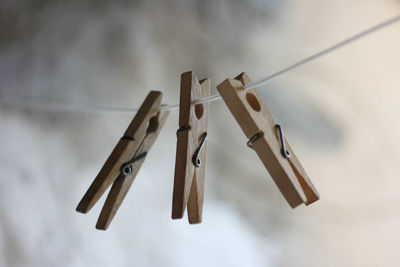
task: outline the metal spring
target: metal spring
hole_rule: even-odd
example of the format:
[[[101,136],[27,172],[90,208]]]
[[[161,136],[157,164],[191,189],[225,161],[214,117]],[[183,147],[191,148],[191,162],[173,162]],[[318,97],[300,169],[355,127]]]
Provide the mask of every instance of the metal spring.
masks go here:
[[[196,167],[200,167],[201,165],[201,163],[200,154],[204,146],[205,142],[207,138],[207,133],[206,131],[203,135],[203,139],[201,141],[199,146],[196,150],[192,158],[192,162]]]
[[[275,127],[277,129],[281,146],[281,155],[286,159],[291,157],[290,153],[286,148],[286,146],[284,140],[284,136],[282,128],[279,124],[276,124]],[[253,148],[253,143],[258,139],[263,136],[263,132],[261,131],[251,137],[247,142],[247,146],[251,148]]]
[[[286,148],[284,140],[284,136],[282,128],[279,124],[276,124],[275,127],[277,128],[280,139],[281,147],[281,153],[284,158],[290,158],[290,153]]]
[[[128,161],[121,165],[120,169],[121,175],[125,177],[126,176],[130,175],[132,173],[133,169],[132,165],[136,162],[146,157],[147,156],[147,152],[144,152],[142,153],[136,157],[135,157],[129,161]]]
[[[190,130],[191,128],[191,126],[189,125],[184,125],[182,126],[178,129],[176,133],[178,137],[179,132],[182,132],[186,130]]]
[[[247,141],[247,145],[248,147],[253,148],[253,143],[259,138],[263,136],[263,132],[261,131],[259,132],[254,135]]]

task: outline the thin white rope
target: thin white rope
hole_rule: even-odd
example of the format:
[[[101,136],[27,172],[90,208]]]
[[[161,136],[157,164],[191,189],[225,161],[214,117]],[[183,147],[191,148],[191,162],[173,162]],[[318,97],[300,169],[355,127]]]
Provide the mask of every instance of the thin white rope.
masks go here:
[[[346,39],[334,45],[316,53],[295,63],[264,78],[256,82],[250,84],[244,87],[245,89],[256,88],[261,86],[265,84],[269,81],[281,75],[301,66],[305,64],[332,52],[338,49],[364,37],[383,28],[400,21],[400,14],[387,20],[370,28]],[[195,104],[199,104],[203,103],[217,101],[223,98],[218,94],[217,94],[195,101]]]
[[[266,77],[261,79],[258,81],[246,86],[245,89],[260,87],[269,81],[290,71],[317,59],[351,43],[395,23],[400,21],[400,14],[395,16],[344,40],[312,55],[297,62]],[[7,105],[23,109],[35,109],[39,110],[60,112],[87,113],[120,113],[125,112],[130,113],[137,112],[139,108],[123,108],[101,107],[89,107],[61,105],[57,104],[21,103],[0,99],[0,104]],[[217,101],[223,99],[219,94],[215,94],[208,97],[199,99],[194,101],[194,104],[199,104]],[[169,105],[164,104],[160,108],[160,110],[174,110],[179,108],[179,104]]]
[[[276,72],[260,80],[249,85],[245,86],[245,89],[254,88],[261,86],[265,84],[270,80],[287,72],[294,69],[299,67],[307,63],[325,55],[344,46],[364,37],[385,27],[395,23],[400,20],[400,14],[366,30],[357,34],[338,43],[317,53],[306,58],[286,68]]]

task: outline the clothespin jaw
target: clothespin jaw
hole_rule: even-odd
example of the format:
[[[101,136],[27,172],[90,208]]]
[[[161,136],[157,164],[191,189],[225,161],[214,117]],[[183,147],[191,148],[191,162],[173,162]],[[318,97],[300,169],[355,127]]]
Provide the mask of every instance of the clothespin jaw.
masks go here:
[[[162,93],[157,91],[151,91],[147,96],[134,118],[106,161],[99,173],[78,205],[76,209],[78,212],[87,213],[101,197],[109,186],[113,184],[99,217],[96,227],[97,229],[106,230],[114,217],[136,176],[147,154],[161,130],[168,116],[168,111],[161,113],[159,109],[161,104]]]
[[[249,140],[248,145],[253,148],[261,160],[290,206],[294,208],[303,203],[307,205],[311,204],[319,199],[319,195],[305,171],[288,143],[284,137],[280,126],[275,123],[271,114],[262,100],[255,88],[245,90],[244,86],[252,83],[246,73],[242,73],[234,79],[228,79],[217,86],[217,88],[224,101]]]
[[[178,219],[183,217],[187,205],[189,223],[193,224],[200,223],[202,219],[202,211],[204,195],[205,166],[206,156],[206,144],[208,120],[209,103],[197,104],[193,102],[198,99],[206,97],[210,95],[210,79],[204,79],[199,81],[193,72],[186,72],[181,75],[180,105],[179,116],[179,128],[177,132],[177,147],[175,169],[173,197],[172,214],[172,219]]]

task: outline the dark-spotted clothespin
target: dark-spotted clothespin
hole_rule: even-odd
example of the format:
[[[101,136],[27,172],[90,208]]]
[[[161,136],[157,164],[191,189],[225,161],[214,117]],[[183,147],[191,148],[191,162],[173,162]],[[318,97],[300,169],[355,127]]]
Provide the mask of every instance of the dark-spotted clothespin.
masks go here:
[[[247,90],[243,87],[252,83],[246,73],[242,73],[234,79],[228,79],[217,86],[217,88],[224,101],[249,140],[248,139],[247,145],[254,149],[275,182],[281,192],[292,208],[304,203],[308,205],[318,200],[319,196],[317,191],[288,143],[284,137],[282,129],[280,125],[275,123],[274,119],[259,95],[255,87]]]
[[[183,217],[187,205],[189,223],[193,224],[202,222],[202,212],[204,193],[205,167],[206,153],[206,145],[209,103],[195,104],[193,101],[210,96],[210,79],[204,79],[199,82],[197,78],[193,72],[186,72],[181,75],[180,103],[179,118],[179,128],[177,132],[177,145],[175,171],[173,196],[172,219],[178,219]]]
[[[151,91],[148,95],[124,134],[115,147],[97,176],[76,208],[77,212],[87,213],[94,205],[104,193],[109,186],[113,184],[97,221],[96,228],[102,230],[106,230],[111,222],[137,175],[142,164],[146,156],[161,130],[168,116],[169,111],[160,112],[162,93],[157,91]]]

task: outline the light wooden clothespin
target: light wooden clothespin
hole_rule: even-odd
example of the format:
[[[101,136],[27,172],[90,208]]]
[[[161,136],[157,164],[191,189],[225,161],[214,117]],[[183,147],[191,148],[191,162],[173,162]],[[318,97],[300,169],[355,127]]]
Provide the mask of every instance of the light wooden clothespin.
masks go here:
[[[318,193],[293,151],[284,137],[281,126],[275,123],[272,116],[255,88],[246,90],[244,86],[252,83],[246,73],[242,73],[234,79],[227,79],[216,87],[231,112],[249,140],[247,144],[254,149],[275,182],[281,192],[292,208],[304,203],[308,205],[320,199]]]
[[[147,154],[161,130],[168,116],[169,110],[162,113],[159,110],[163,93],[156,91],[151,91],[148,95],[124,134],[115,147],[97,176],[76,208],[77,212],[87,213],[94,205],[104,193],[109,186],[113,184],[101,212],[96,225],[96,229],[106,230],[111,222],[141,167]]]
[[[186,72],[181,75],[180,105],[179,116],[179,128],[177,132],[177,145],[175,171],[173,196],[172,219],[178,219],[183,217],[185,209],[187,205],[189,223],[194,224],[202,222],[202,211],[204,195],[205,166],[206,154],[206,145],[209,103],[199,104],[194,104],[195,100],[206,97],[210,95],[210,79],[204,79],[199,82],[197,78],[193,72]]]

